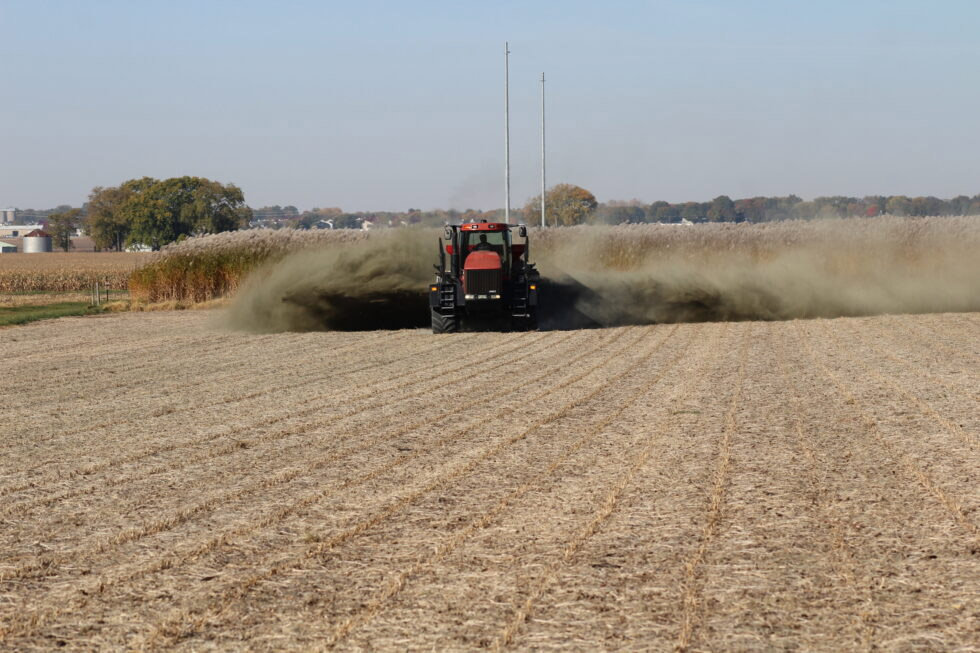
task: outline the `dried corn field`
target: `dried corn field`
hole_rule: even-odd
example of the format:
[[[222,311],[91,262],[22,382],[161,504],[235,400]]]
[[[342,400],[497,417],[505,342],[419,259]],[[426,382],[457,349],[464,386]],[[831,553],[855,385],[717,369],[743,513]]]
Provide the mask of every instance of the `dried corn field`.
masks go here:
[[[126,289],[129,278],[135,268],[149,260],[147,254],[131,252],[70,252],[63,253],[12,254],[0,256],[0,293],[32,293],[50,291],[89,291],[96,281],[115,289]]]
[[[980,313],[798,321],[682,324],[526,334],[463,334],[436,337],[422,331],[251,335],[217,330],[203,313],[157,313],[56,320],[18,328],[6,352],[0,477],[0,648],[21,650],[62,645],[93,648],[462,649],[968,650],[976,646],[980,612]]]

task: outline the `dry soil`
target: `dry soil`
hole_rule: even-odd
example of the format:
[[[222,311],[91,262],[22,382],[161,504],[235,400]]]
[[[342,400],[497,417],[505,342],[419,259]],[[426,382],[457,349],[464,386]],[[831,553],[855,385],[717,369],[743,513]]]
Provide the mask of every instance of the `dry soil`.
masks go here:
[[[127,648],[407,649],[976,650],[980,622],[980,313],[778,322],[707,323],[522,334],[432,335],[423,331],[251,335],[218,330],[206,313],[158,313],[60,319],[5,331],[0,435],[0,648],[100,647]]]

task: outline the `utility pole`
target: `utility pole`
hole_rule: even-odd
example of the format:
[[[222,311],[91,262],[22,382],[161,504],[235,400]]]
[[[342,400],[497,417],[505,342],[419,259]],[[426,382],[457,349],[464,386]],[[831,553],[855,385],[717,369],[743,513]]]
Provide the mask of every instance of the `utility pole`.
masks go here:
[[[509,132],[509,50],[508,43],[505,41],[505,222],[510,224],[510,163]]]
[[[546,176],[545,121],[545,75],[542,71],[541,78],[541,226],[543,229],[546,225],[545,219],[546,203]]]

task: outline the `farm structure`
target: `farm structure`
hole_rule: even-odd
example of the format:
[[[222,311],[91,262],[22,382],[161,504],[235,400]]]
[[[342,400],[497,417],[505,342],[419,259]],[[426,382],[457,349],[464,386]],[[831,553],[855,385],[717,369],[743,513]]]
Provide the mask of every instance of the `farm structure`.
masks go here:
[[[0,224],[0,238],[18,238],[26,235],[33,231],[41,229],[43,225],[37,224],[24,225],[8,224]]]
[[[36,229],[23,236],[22,243],[24,253],[48,253],[52,252],[52,238],[50,234],[39,229]]]
[[[17,337],[35,345],[6,355],[4,389],[30,385],[42,402],[0,389],[5,421],[0,451],[0,647],[13,650],[56,647],[120,648],[419,649],[872,650],[967,650],[975,646],[980,600],[980,508],[979,313],[769,322],[705,323],[526,333],[467,333],[436,337],[425,331],[251,335],[220,330],[202,311],[61,319],[18,328]],[[460,411],[459,397],[479,397]]]

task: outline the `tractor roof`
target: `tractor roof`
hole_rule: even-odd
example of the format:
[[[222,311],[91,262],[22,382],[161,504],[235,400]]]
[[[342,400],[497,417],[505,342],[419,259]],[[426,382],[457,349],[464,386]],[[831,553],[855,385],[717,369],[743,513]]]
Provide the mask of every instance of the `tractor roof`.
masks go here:
[[[465,223],[460,226],[460,229],[464,231],[508,231],[512,225],[505,223],[492,223],[483,221],[485,222],[479,222]]]

